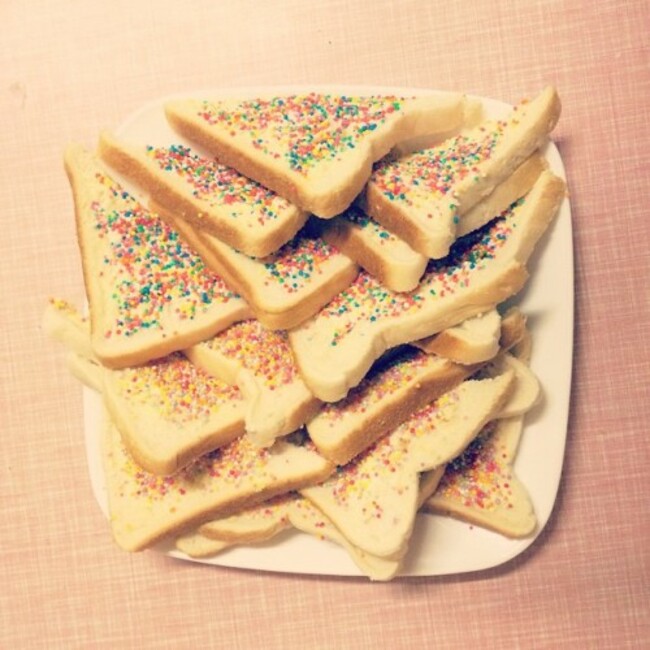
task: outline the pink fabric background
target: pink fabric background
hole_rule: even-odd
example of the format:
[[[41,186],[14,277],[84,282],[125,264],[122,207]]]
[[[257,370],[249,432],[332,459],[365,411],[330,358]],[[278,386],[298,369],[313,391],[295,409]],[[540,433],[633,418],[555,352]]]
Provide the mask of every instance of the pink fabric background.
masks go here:
[[[0,648],[390,648],[425,647],[624,648],[650,645],[648,380],[650,376],[649,234],[650,162],[648,126],[650,94],[650,3],[644,1],[389,2],[385,0],[192,2],[114,0],[110,3],[67,0],[32,2],[5,0],[0,4],[0,212],[3,253],[0,257],[0,404],[2,411],[0,470]],[[514,101],[550,82],[558,87],[565,107],[555,137],[566,163],[571,192],[576,253],[576,320],[573,394],[564,477],[553,518],[533,548],[509,564],[477,574],[371,584],[365,580],[266,574],[191,565],[150,553],[130,555],[116,549],[92,495],[86,469],[80,389],[64,368],[62,350],[42,336],[40,318],[48,295],[61,295],[80,304],[83,292],[69,189],[62,169],[61,152],[69,139],[94,144],[99,128],[113,126],[141,104],[166,94],[198,88],[283,83],[360,83],[453,89]]]

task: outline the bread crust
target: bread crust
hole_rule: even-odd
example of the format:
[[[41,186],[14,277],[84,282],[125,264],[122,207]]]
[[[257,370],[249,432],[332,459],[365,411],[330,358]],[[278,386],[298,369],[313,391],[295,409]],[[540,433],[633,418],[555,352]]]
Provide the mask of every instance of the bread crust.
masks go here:
[[[415,153],[377,167],[373,173],[360,200],[364,210],[386,228],[401,238],[417,251],[433,259],[443,258],[458,235],[457,224],[468,211],[492,193],[498,185],[510,178],[510,183],[530,183],[523,171],[536,172],[527,166],[513,181],[511,175],[542,145],[558,121],[561,110],[560,100],[554,88],[548,86],[531,103],[525,103],[515,108],[507,122],[491,120],[469,132],[455,137],[436,148]],[[457,146],[466,147],[468,141],[474,144],[471,150],[472,167],[463,166],[459,175],[455,174],[449,160],[462,159],[462,155],[452,153]],[[502,130],[503,135],[488,145],[481,144],[488,134]],[[433,176],[430,188],[424,173],[428,168]],[[480,156],[475,152],[484,150]]]
[[[100,136],[97,153],[106,163],[149,193],[151,199],[179,218],[187,221],[194,227],[207,231],[234,248],[250,256],[261,257],[271,254],[293,237],[306,221],[308,213],[277,198],[278,217],[275,222],[255,223],[256,227],[241,228],[239,220],[235,221],[228,217],[229,204],[211,206],[207,201],[196,198],[190,186],[162,171],[136,147],[120,141],[105,130]],[[206,164],[213,164],[212,160],[206,159]],[[255,206],[251,206],[252,214]]]
[[[174,297],[173,289],[164,294],[159,290],[151,272],[151,282],[145,287],[141,275],[131,268],[148,270],[132,250],[113,252],[109,238],[96,230],[94,211],[101,210],[110,216],[119,215],[121,211],[142,211],[145,219],[154,224],[160,223],[112,180],[97,159],[79,145],[70,145],[66,150],[64,161],[74,198],[77,235],[90,314],[92,348],[97,358],[108,368],[121,368],[143,364],[152,359],[162,357],[207,338],[236,321],[250,316],[250,309],[241,299],[234,297],[221,280],[207,270],[192,265],[200,259],[187,250],[177,260],[180,265],[187,265],[194,278],[195,297],[189,299],[181,293]],[[155,315],[157,327],[137,326],[142,317],[138,310],[146,312],[155,296],[158,306]],[[133,288],[129,297],[121,303],[114,298],[118,279]],[[135,242],[150,235],[145,229],[142,235],[135,226],[126,233]],[[160,236],[165,246],[174,235],[163,228]],[[128,229],[119,219],[115,222],[106,221],[109,232],[115,223]],[[157,278],[166,273],[161,269],[157,272]],[[137,299],[136,308],[130,303]],[[208,284],[210,290],[200,289]],[[124,233],[120,232],[115,235],[120,238]]]

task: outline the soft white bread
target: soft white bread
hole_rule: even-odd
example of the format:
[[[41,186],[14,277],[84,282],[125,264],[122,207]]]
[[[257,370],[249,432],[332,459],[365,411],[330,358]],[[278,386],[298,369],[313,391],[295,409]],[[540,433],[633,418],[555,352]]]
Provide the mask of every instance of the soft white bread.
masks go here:
[[[65,151],[65,165],[73,191],[78,237],[90,314],[92,350],[105,366],[118,367],[141,364],[205,339],[236,321],[250,316],[250,311],[244,302],[186,246],[166,223],[143,207],[108,176],[100,162],[80,145],[70,145]]]
[[[537,525],[534,508],[527,490],[515,474],[512,466],[515,458],[522,430],[522,417],[514,417],[490,422],[470,445],[464,453],[447,465],[444,475],[434,495],[425,501],[423,511],[447,515],[493,530],[503,535],[514,538],[524,537],[533,533]]]
[[[103,383],[104,403],[129,452],[139,466],[148,472],[159,475],[169,475],[195,461],[202,455],[231,442],[245,432],[245,403],[238,389],[210,375],[193,364],[182,353],[174,353],[141,366],[104,372]]]
[[[247,320],[233,325],[211,339],[191,347],[184,352],[193,363],[226,382],[238,386],[244,398],[246,406],[245,420],[247,433],[254,443],[261,446],[268,446],[278,437],[291,433],[315,415],[321,403],[310,391],[301,378],[287,339],[287,332],[269,330],[256,320]]]
[[[269,255],[294,236],[306,221],[307,213],[293,205],[270,190],[243,176],[236,171],[179,143],[163,146],[136,145],[119,139],[105,130],[100,136],[98,148],[99,155],[107,164],[144,189],[152,199],[179,218],[186,220],[194,226],[210,232],[224,242],[247,255],[259,257]]]
[[[278,441],[272,448],[255,449],[244,435],[228,445],[208,454],[171,476],[157,476],[144,471],[129,455],[115,426],[107,420],[103,453],[111,527],[116,543],[125,550],[138,551],[170,536],[178,537],[217,517],[229,515],[283,493],[322,481],[333,471],[332,465],[307,446],[287,440]]]
[[[417,251],[431,258],[438,259],[447,255],[450,247],[457,237],[457,225],[459,218],[488,195],[505,180],[544,143],[559,119],[561,107],[559,98],[554,88],[548,86],[534,100],[517,105],[506,120],[490,120],[433,148],[419,151],[394,161],[388,161],[376,165],[361,201],[365,211],[386,228],[401,238]]]
[[[189,532],[178,537],[175,541],[175,545],[176,549],[191,558],[199,559],[203,559],[211,557],[232,546],[231,542],[210,539],[197,532]]]
[[[542,389],[538,379],[530,368],[522,361],[512,354],[504,353],[498,355],[479,371],[487,377],[493,377],[500,374],[508,369],[513,371],[517,378],[515,388],[499,413],[499,418],[513,418],[526,413],[538,403],[542,394]]]
[[[68,361],[74,375],[102,392],[104,404],[118,429],[125,445],[137,463],[146,471],[161,475],[171,474],[204,454],[230,442],[244,433],[245,404],[238,389],[212,376],[196,366],[180,353],[174,353],[139,366],[116,370],[96,364],[96,372],[88,372],[88,366],[80,363],[87,351],[90,334],[88,322],[65,301],[58,300],[49,302],[43,324],[49,334],[65,344],[74,355]],[[93,363],[93,356],[87,356],[88,362]]]
[[[501,331],[501,316],[495,307],[485,313],[472,317],[453,327],[449,328],[438,334],[413,342],[414,346],[430,354],[434,354],[461,364],[471,364],[483,362],[495,357],[499,350]]]
[[[517,307],[511,307],[502,316],[496,308],[469,319],[430,337],[414,341],[411,345],[428,353],[462,364],[473,364],[480,363],[495,357],[500,347],[507,350],[520,344],[528,334],[526,327],[527,319]]]
[[[398,345],[430,336],[476,315],[487,312],[520,290],[527,280],[526,262],[541,237],[556,215],[565,194],[565,181],[545,170],[525,198],[487,226],[459,241],[445,260],[430,263],[426,273],[417,289],[407,294],[388,291],[363,270],[352,285],[341,293],[316,315],[289,333],[289,340],[304,381],[316,396],[325,401],[336,401],[343,398],[351,387],[357,385],[384,351]]]
[[[301,498],[296,492],[289,492],[226,517],[212,520],[199,527],[198,532],[202,535],[210,539],[242,544],[260,541],[269,539],[290,526],[289,517],[289,509],[294,501]]]
[[[418,506],[419,475],[446,463],[460,454],[488,421],[498,413],[512,387],[515,375],[510,372],[496,378],[481,381],[468,380],[429,405],[415,413],[402,424],[318,486],[304,488],[301,493],[316,505],[351,543],[370,554],[388,558],[403,551],[411,535]]]
[[[357,263],[387,288],[393,291],[410,291],[416,288],[426,269],[429,257],[416,251],[403,240],[356,207],[353,206],[342,215],[321,223],[321,236]],[[539,154],[534,154],[496,187],[494,191],[461,217],[456,228],[456,236],[462,236],[484,225],[529,191],[545,167],[545,162]]]
[[[367,376],[340,401],[324,404],[320,411],[306,424],[310,437],[322,455],[339,465],[344,465],[367,448],[382,436],[396,427],[415,412],[453,388],[479,369],[480,365],[472,366],[462,365],[412,349],[405,349],[387,361],[370,371]]]
[[[331,94],[312,93],[265,99],[218,99],[214,100],[188,99],[168,102],[165,107],[166,115],[171,125],[178,133],[199,144],[220,161],[319,217],[330,218],[344,211],[363,188],[371,173],[372,165],[399,142],[413,137],[444,132],[461,124],[463,117],[463,97],[457,94],[405,98],[392,96],[351,97]]]
[[[310,317],[339,292],[350,285],[358,273],[358,267],[353,261],[320,238],[304,230],[274,253],[264,258],[255,258],[244,255],[206,232],[194,228],[158,206],[155,207],[180,232],[185,239],[202,257],[207,265],[228,283],[230,287],[244,298],[255,316],[265,327],[276,330],[296,327]]]

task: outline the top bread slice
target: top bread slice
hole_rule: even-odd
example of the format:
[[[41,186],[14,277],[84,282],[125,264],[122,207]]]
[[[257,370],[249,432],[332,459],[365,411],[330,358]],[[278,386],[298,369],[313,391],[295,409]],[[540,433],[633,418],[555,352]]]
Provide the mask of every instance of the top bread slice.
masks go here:
[[[66,150],[64,160],[74,197],[77,231],[90,314],[92,347],[97,358],[108,367],[123,367],[140,364],[184,348],[209,337],[234,322],[251,316],[249,308],[241,298],[226,286],[222,279],[206,267],[200,257],[181,241],[177,232],[156,215],[147,210],[112,179],[97,158],[79,145],[70,145]]]
[[[447,131],[461,125],[463,118],[463,97],[457,94],[411,97],[383,96],[375,95],[355,97],[335,94],[314,92],[306,94],[254,99],[181,99],[168,102],[165,107],[166,116],[172,127],[183,136],[199,144],[224,164],[234,168],[302,208],[322,218],[330,218],[344,211],[361,191],[371,173],[372,165],[400,142],[414,137]]]
[[[389,160],[376,165],[361,201],[365,211],[386,228],[407,242],[412,248],[430,258],[438,259],[447,255],[451,245],[457,237],[457,225],[460,218],[504,181],[543,144],[558,121],[561,110],[560,100],[554,88],[548,86],[534,100],[517,105],[505,120],[488,120],[474,129],[461,133],[436,147],[419,151],[396,160]]]
[[[520,290],[528,278],[526,264],[538,241],[556,215],[565,195],[565,181],[545,170],[525,199],[483,229],[459,241],[446,260],[431,262],[418,288],[409,294],[388,291],[365,272],[361,272],[355,282],[333,300],[315,316],[289,333],[289,340],[304,380],[315,395],[324,401],[336,401],[344,397],[350,388],[358,384],[376,359],[387,349],[430,336],[476,315],[487,312]]]
[[[181,143],[170,144],[165,146],[137,145],[121,140],[105,130],[99,137],[98,155],[110,166],[138,185],[149,194],[152,201],[163,206],[177,217],[211,233],[225,243],[247,255],[261,257],[274,252],[294,235],[306,221],[308,214],[263,186],[209,157],[204,156]]]

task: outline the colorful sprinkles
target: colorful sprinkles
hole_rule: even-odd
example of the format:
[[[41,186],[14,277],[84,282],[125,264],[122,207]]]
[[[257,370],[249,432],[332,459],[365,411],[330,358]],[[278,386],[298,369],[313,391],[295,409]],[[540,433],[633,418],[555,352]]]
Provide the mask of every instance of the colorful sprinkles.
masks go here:
[[[292,351],[289,345],[287,331],[273,331],[264,327],[256,320],[246,320],[231,326],[212,339],[208,344],[212,348],[217,350],[226,356],[239,362],[267,387],[271,390],[291,384],[299,377]]]
[[[152,474],[141,469],[123,448],[121,468],[125,475],[122,490],[122,497],[136,497],[152,502],[164,500],[174,495],[181,497],[190,492],[202,491],[207,492],[222,489],[224,485],[237,486],[253,477],[262,483],[265,479],[264,470],[271,453],[265,448],[254,448],[245,435],[226,446],[206,454],[187,467],[172,475],[162,476]]]
[[[436,494],[442,499],[456,501],[466,507],[489,511],[499,508],[511,509],[513,507],[511,486],[512,478],[510,467],[510,456],[495,434],[498,425],[491,421],[461,455],[447,465]]]
[[[156,413],[164,419],[179,425],[199,421],[219,412],[234,401],[241,399],[238,389],[230,386],[206,373],[195,366],[182,354],[175,353],[136,368],[119,371],[119,386],[131,403],[139,402],[155,409]]]
[[[156,215],[145,209],[115,182],[98,172],[95,179],[110,192],[114,198],[119,198],[123,205],[120,209],[107,209],[97,200],[90,205],[97,236],[108,240],[111,252],[102,258],[106,271],[115,275],[111,297],[119,314],[113,326],[104,333],[107,338],[114,336],[131,336],[149,329],[163,329],[162,317],[165,312],[171,312],[178,320],[191,320],[215,304],[224,304],[238,296],[226,287],[221,278],[207,269],[199,257],[181,241],[178,234]]]
[[[394,319],[406,314],[416,312],[433,299],[441,299],[454,294],[458,289],[469,287],[475,274],[485,268],[489,261],[495,259],[517,226],[513,216],[518,205],[523,204],[521,199],[482,229],[456,241],[447,257],[440,260],[431,260],[418,288],[410,293],[395,292],[387,289],[368,273],[362,271],[352,285],[335,297],[319,314],[319,318],[334,320],[341,319],[341,324],[333,329],[330,345],[337,346],[360,322],[371,323]]]
[[[323,266],[326,262],[339,254],[338,250],[318,237],[308,237],[299,234],[275,253],[264,260],[264,266],[267,276],[267,285],[274,285],[291,294],[299,291],[311,282],[315,276],[323,272]]]
[[[306,175],[320,162],[339,160],[346,151],[356,148],[361,141],[392,117],[401,114],[404,98],[389,96],[354,97],[326,94],[310,93],[264,100],[258,99],[240,102],[233,108],[222,103],[203,102],[199,114],[207,123],[225,128],[231,136],[245,136],[256,150],[274,159],[283,158],[293,171]]]
[[[449,206],[453,211],[456,207],[453,196],[455,184],[472,175],[476,181],[480,175],[480,165],[491,158],[494,151],[509,124],[505,121],[494,121],[469,134],[461,134],[446,141],[440,146],[422,150],[393,161],[376,163],[370,181],[385,197],[394,202],[399,202],[409,206],[428,204],[435,200],[449,196],[450,200]],[[510,123],[517,123],[512,117]]]
[[[168,147],[157,147],[147,146],[147,155],[159,165],[160,170],[173,174],[181,178],[188,184],[193,196],[205,202],[212,208],[221,208],[223,213],[234,219],[240,218],[246,214],[242,210],[247,209],[249,218],[253,217],[258,225],[263,227],[270,222],[276,221],[281,211],[289,209],[290,205],[286,200],[254,181],[247,178],[231,168],[192,152],[190,148],[182,145],[173,144]]]
[[[345,506],[351,498],[361,502],[368,497],[368,490],[371,485],[392,475],[400,475],[409,481],[409,475],[403,472],[404,466],[412,464],[413,441],[426,436],[435,436],[436,430],[440,423],[449,419],[458,404],[458,392],[451,391],[412,415],[401,425],[375,443],[346,465],[338,468],[336,475],[324,484],[332,489],[332,493],[339,506]],[[379,503],[372,499],[366,506],[365,514],[377,518],[383,516],[383,509]],[[417,476],[417,470],[413,469],[413,476]]]

